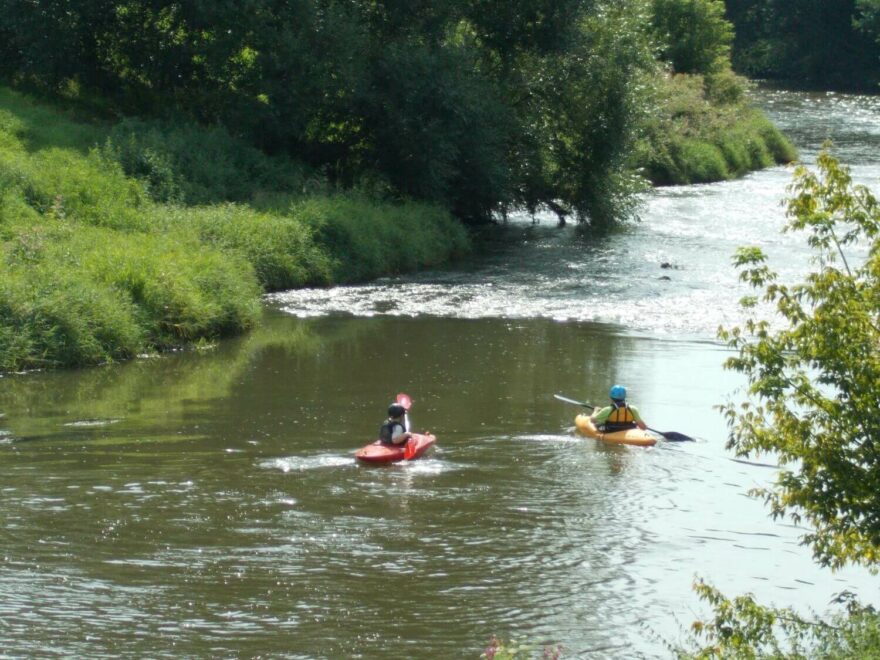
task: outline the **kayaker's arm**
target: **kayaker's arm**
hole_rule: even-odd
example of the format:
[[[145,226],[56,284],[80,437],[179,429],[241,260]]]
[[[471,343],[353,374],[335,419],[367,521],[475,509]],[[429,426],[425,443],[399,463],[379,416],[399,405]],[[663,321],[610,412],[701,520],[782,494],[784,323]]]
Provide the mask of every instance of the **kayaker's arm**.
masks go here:
[[[607,406],[602,408],[594,408],[594,409],[590,416],[591,420],[597,427],[603,425],[612,411],[612,406]]]
[[[412,433],[408,431],[403,430],[403,426],[400,426],[401,430],[399,433],[393,434],[391,440],[393,444],[398,445],[403,444],[407,441],[412,437]],[[395,426],[395,430],[399,427]]]
[[[644,431],[647,430],[647,425],[642,419],[638,410],[634,406],[629,406],[630,412],[632,413],[634,421],[638,428]]]

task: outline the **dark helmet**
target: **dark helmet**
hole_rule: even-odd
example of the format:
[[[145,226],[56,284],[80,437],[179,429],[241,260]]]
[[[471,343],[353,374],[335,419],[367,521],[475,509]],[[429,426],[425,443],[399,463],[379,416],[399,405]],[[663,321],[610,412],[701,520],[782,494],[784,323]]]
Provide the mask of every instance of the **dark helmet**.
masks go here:
[[[404,415],[406,412],[405,408],[401,405],[397,403],[392,403],[388,409],[388,413],[389,417],[395,418]]]

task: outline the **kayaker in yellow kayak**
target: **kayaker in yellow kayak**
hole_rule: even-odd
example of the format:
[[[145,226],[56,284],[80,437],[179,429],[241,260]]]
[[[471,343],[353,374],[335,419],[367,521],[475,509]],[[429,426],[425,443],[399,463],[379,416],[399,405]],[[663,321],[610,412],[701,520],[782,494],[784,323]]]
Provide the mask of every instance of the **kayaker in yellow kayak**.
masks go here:
[[[620,384],[612,386],[609,393],[612,404],[593,412],[590,418],[596,428],[606,433],[639,427],[643,431],[647,429],[647,425],[643,422],[637,408],[626,403],[626,388]]]
[[[404,417],[406,413],[404,406],[395,402],[390,405],[388,409],[388,418],[381,426],[379,432],[379,438],[383,444],[392,445],[402,445],[412,437],[412,433],[406,430]]]

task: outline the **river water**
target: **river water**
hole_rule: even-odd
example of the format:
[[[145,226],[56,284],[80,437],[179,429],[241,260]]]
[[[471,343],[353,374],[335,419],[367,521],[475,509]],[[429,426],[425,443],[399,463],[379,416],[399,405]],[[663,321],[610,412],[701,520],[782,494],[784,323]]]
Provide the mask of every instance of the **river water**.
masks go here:
[[[766,603],[823,611],[834,594],[848,589],[875,603],[879,581],[856,568],[833,573],[817,568],[797,539],[805,530],[769,518],[767,509],[745,493],[775,478],[772,456],[737,462],[725,450],[726,428],[715,406],[735,396],[741,380],[721,367],[728,350],[716,340],[717,327],[742,321],[737,302],[743,290],[729,261],[737,245],[762,245],[785,278],[798,277],[808,265],[802,236],[779,233],[791,170],[780,166],[733,182],[659,190],[646,197],[640,222],[604,240],[544,218],[516,218],[495,232],[485,254],[448,269],[331,290],[298,291],[270,296],[261,328],[209,351],[182,353],[83,371],[7,376],[0,387],[0,513],[3,533],[0,573],[0,657],[93,657],[478,658],[490,635],[564,645],[566,657],[666,657],[704,607],[690,589],[694,578],[705,578],[731,596],[749,591]],[[860,182],[880,188],[880,102],[876,98],[763,91],[759,101],[798,145],[808,165],[826,137]],[[554,392],[601,404],[615,381],[625,384],[651,427],[696,435],[696,443],[661,443],[652,449],[609,446],[572,435],[575,407],[553,399]],[[355,464],[352,453],[374,436],[389,403],[400,390],[412,395],[414,427],[438,434],[436,450],[420,461],[379,468]]]

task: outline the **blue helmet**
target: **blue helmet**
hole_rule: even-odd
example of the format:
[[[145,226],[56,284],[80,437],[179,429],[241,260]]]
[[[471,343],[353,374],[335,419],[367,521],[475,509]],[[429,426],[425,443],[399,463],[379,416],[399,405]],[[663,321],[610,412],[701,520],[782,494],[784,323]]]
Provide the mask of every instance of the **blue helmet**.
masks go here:
[[[610,398],[614,400],[626,400],[626,388],[621,385],[615,385],[611,387],[609,394]]]

